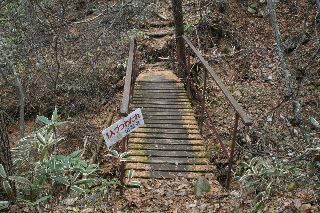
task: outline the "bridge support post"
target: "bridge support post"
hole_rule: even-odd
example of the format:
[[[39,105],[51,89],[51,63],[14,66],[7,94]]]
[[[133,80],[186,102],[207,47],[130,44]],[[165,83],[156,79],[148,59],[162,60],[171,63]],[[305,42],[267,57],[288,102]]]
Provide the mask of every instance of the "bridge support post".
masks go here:
[[[233,133],[232,143],[230,153],[228,167],[228,171],[226,183],[226,188],[229,189],[230,185],[231,178],[231,174],[233,161],[234,152],[236,140],[237,131],[238,127],[238,122],[240,117],[238,113],[236,113],[235,118],[235,123]]]
[[[122,161],[121,164],[121,169],[120,180],[121,186],[121,190],[120,192],[122,196],[124,192],[125,182],[125,161]],[[126,137],[121,140],[121,152],[123,153],[127,151],[127,147],[126,149],[127,143],[127,138],[129,137]]]
[[[201,123],[200,130],[202,135],[203,133],[204,120],[205,106],[205,97],[206,93],[207,81],[207,73],[208,73],[207,69],[204,69],[204,78],[203,89],[202,93],[203,91],[202,98],[202,102],[201,106],[202,105],[201,114],[201,118],[200,125]]]
[[[186,48],[188,49],[187,54],[188,54],[187,67],[187,94],[188,98],[191,98],[191,74],[190,76],[191,68],[191,52],[190,48]]]

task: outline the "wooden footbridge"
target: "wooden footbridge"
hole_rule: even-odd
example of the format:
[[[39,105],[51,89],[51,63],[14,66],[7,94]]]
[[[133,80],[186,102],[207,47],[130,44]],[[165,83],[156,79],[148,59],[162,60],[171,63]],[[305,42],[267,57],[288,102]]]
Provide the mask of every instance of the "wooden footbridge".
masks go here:
[[[126,116],[133,110],[140,107],[146,124],[122,140],[122,151],[129,151],[132,161],[122,164],[122,180],[124,180],[125,173],[132,169],[135,170],[135,178],[173,178],[177,177],[196,178],[212,171],[209,161],[210,157],[210,150],[206,150],[200,131],[198,124],[201,126],[205,119],[212,125],[212,130],[216,135],[217,143],[220,143],[222,150],[229,162],[226,186],[228,189],[230,182],[235,144],[239,118],[247,126],[251,124],[244,111],[232,96],[212,69],[196,49],[186,37],[183,37],[184,41],[188,48],[188,57],[186,79],[181,80],[171,71],[163,67],[155,67],[147,72],[140,74],[137,66],[136,41],[132,36],[130,44],[130,49],[125,81],[121,112],[122,116]],[[235,111],[235,121],[233,135],[233,139],[231,148],[226,147],[213,124],[213,120],[209,117],[205,102],[207,82],[207,77],[211,77],[220,88]],[[190,101],[190,92],[194,85],[190,76],[190,66],[191,50],[204,67],[204,77],[202,91],[198,90],[201,97],[202,108],[200,119],[196,120]]]

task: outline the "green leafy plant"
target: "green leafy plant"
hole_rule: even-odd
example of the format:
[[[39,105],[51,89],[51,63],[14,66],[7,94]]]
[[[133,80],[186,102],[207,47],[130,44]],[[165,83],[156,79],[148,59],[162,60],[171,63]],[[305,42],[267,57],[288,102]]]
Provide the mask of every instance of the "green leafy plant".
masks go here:
[[[114,157],[120,160],[121,161],[131,161],[132,159],[127,157],[129,153],[127,152],[119,153],[118,151],[114,150],[110,150],[111,153],[106,155],[108,157]],[[137,187],[140,187],[141,185],[142,184],[138,181],[131,181],[134,175],[134,171],[135,170],[131,169],[128,174],[128,179],[129,185]]]
[[[108,157],[114,157],[120,160],[121,161],[131,161],[132,159],[127,157],[129,153],[127,152],[120,153],[116,150],[110,150],[111,153],[106,155]]]
[[[192,29],[193,25],[192,23],[187,23],[189,24],[184,25],[184,31],[188,31]]]
[[[9,205],[9,202],[7,201],[0,201],[0,211],[3,210],[8,209]]]
[[[56,135],[56,128],[65,123],[58,120],[58,114],[56,108],[51,116],[51,120],[43,116],[36,117],[46,125],[21,140],[19,146],[14,150],[14,167],[15,171],[13,176],[7,176],[2,165],[0,165],[0,173],[2,180],[2,185],[9,198],[13,202],[19,202],[29,206],[39,205],[39,204],[57,196],[67,197],[72,192],[81,194],[85,194],[104,191],[112,184],[119,184],[115,181],[108,181],[98,177],[99,166],[96,164],[92,164],[81,158],[82,150],[77,150],[68,155],[63,155],[55,154],[52,148],[65,138]],[[15,183],[15,190],[10,186],[10,181]],[[5,208],[6,203],[5,201],[1,204],[1,208]],[[121,158],[126,155],[124,153]]]

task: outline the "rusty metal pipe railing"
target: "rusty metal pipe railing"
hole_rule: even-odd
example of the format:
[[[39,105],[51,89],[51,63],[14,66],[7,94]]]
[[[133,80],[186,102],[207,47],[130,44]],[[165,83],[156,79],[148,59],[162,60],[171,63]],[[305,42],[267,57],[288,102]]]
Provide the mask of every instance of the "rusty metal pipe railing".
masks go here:
[[[120,110],[120,115],[123,117],[127,116],[130,112],[130,105],[132,101],[134,88],[135,81],[137,76],[138,76],[138,72],[136,64],[136,40],[135,36],[132,36],[130,40],[130,46],[128,62],[126,72],[124,88],[122,102]],[[125,163],[123,160],[121,163],[121,174],[120,179],[122,186],[124,186],[125,170]],[[121,149],[122,153],[127,151],[127,147],[128,137],[126,137],[121,140]]]
[[[238,129],[239,119],[241,119],[244,125],[248,126],[252,125],[252,121],[247,116],[243,109],[233,97],[229,91],[225,86],[221,80],[209,65],[207,61],[204,59],[200,53],[186,36],[182,36],[184,40],[188,47],[188,52],[187,50],[188,56],[187,69],[187,94],[190,94],[191,84],[194,88],[194,82],[193,84],[190,74],[191,70],[191,62],[190,60],[191,50],[204,66],[204,75],[202,96],[201,105],[201,110],[200,129],[203,134],[204,112],[207,116],[218,141],[220,144],[223,152],[228,159],[228,170],[226,184],[226,188],[229,189],[230,185],[232,168],[234,153],[236,142],[236,137]],[[213,121],[208,112],[205,102],[205,96],[207,88],[207,77],[212,77],[217,85],[221,90],[228,101],[235,111],[235,119],[234,128],[232,136],[232,143],[231,148],[229,154],[215,126]]]
[[[189,39],[185,36],[183,36],[183,37],[185,41],[201,62],[205,67],[215,81],[217,85],[222,91],[231,105],[234,109],[240,116],[244,124],[244,125],[248,126],[252,125],[252,121],[248,118],[245,112],[235,99],[233,97],[226,87],[224,85],[220,79],[217,75],[212,69],[209,65],[207,61],[204,59],[200,53],[194,46]]]

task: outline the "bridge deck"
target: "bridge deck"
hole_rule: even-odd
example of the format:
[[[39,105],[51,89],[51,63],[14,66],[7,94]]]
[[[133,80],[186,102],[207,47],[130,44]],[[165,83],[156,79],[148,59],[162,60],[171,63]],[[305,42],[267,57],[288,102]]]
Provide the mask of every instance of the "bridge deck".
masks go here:
[[[208,153],[205,152],[205,148],[202,137],[200,134],[195,116],[183,85],[175,75],[170,71],[163,69],[160,72],[158,66],[156,71],[152,71],[140,74],[135,85],[133,101],[133,109],[141,108],[145,121],[145,125],[136,130],[135,132],[130,134],[128,145],[128,149],[130,156],[133,160],[126,164],[126,170],[135,169],[135,178],[174,178],[178,176],[182,176],[188,178],[196,178],[210,171],[208,164]]]

